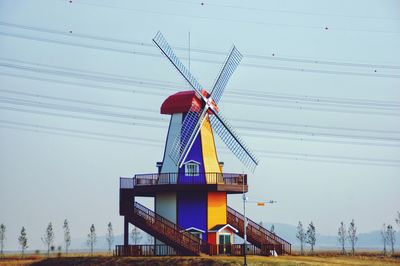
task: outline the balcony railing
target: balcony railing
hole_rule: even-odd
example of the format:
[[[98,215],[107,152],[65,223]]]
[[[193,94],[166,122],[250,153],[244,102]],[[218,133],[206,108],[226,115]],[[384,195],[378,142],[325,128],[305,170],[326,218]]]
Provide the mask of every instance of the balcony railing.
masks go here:
[[[137,186],[169,185],[173,184],[186,185],[209,184],[241,185],[247,185],[247,174],[223,173],[200,173],[196,176],[185,176],[178,173],[155,173],[153,174],[139,174],[134,176],[133,178],[123,177],[120,178],[120,188],[125,189],[131,189]]]

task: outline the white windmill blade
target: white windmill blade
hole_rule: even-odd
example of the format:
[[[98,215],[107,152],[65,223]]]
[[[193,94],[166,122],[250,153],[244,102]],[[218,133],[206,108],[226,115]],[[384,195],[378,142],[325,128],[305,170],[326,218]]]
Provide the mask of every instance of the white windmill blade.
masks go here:
[[[204,99],[204,96],[200,93],[203,88],[201,85],[185,66],[179,59],[175,54],[170,46],[159,30],[158,32],[154,38],[153,37],[153,42],[157,45],[162,52],[169,60],[180,73],[189,84],[197,93],[200,97]]]
[[[187,113],[182,123],[180,135],[176,136],[171,147],[169,155],[174,162],[177,166],[181,167],[188,153],[196,138],[207,115],[207,111],[208,107],[202,108],[196,104],[192,104],[191,108]]]
[[[213,131],[214,131],[220,136],[223,141],[227,146],[244,165],[253,171],[258,164],[258,160],[255,156],[250,150],[244,143],[233,129],[219,111],[217,112],[210,108],[214,114],[209,116]]]
[[[237,50],[235,46],[233,46],[215,82],[210,96],[214,101],[217,105],[221,98],[225,88],[231,76],[239,64],[243,57],[241,53]]]

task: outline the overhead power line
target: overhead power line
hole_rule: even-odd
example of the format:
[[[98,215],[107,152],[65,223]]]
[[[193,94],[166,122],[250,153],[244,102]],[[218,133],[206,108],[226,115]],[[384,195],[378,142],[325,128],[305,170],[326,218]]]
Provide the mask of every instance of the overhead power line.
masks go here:
[[[27,131],[72,137],[113,142],[118,142],[122,143],[149,146],[160,148],[164,143],[157,139],[149,139],[147,138],[143,139],[111,134],[107,134],[80,130],[73,130],[64,128],[45,126],[41,125],[0,120],[0,127],[5,128]],[[400,167],[400,160],[377,159],[360,157],[341,156],[303,153],[288,152],[264,150],[256,150],[260,153],[261,157],[265,157],[283,159],[288,159],[325,162],[330,163],[350,164],[352,165],[356,164],[372,166]],[[223,149],[223,152],[228,153],[227,149]]]
[[[93,140],[97,140],[115,143],[132,144],[140,145],[144,145],[147,147],[156,147],[158,148],[162,145],[156,145],[158,144],[137,141],[131,140],[124,140],[108,138],[97,137],[95,136],[90,136],[79,134],[68,133],[69,130],[61,129],[57,130],[61,132],[58,132],[53,129],[54,130],[49,130],[41,129],[40,126],[32,126],[32,128],[27,128],[5,125],[0,125],[0,128],[4,128],[11,129],[26,131],[38,133],[43,133],[53,135],[72,137],[77,138]],[[61,131],[67,131],[64,133]]]
[[[26,106],[42,108],[52,109],[71,112],[78,113],[82,113],[98,115],[117,118],[121,119],[138,120],[142,120],[156,122],[160,122],[165,123],[170,120],[162,117],[153,117],[141,115],[135,115],[123,113],[119,113],[106,111],[97,109],[80,107],[63,105],[59,104],[45,103],[44,102],[24,100],[6,97],[0,97],[0,102],[5,103],[22,106]]]
[[[278,66],[261,64],[249,63],[242,63],[241,66],[256,68],[261,69],[283,70],[300,72],[309,73],[326,74],[341,75],[360,76],[369,77],[392,78],[400,78],[400,75],[394,74],[384,74],[376,73],[376,70],[371,70],[371,72],[366,72],[340,71],[334,70],[314,69],[298,67]],[[112,48],[108,47],[70,42],[51,39],[40,37],[34,37],[21,34],[10,33],[6,32],[0,32],[0,35],[25,39],[36,41],[74,46],[84,48],[100,50],[110,52],[115,52],[133,55],[156,57],[157,58],[163,58],[160,54],[139,51],[131,49]],[[195,58],[191,57],[191,60],[205,63],[220,64],[222,63],[218,60],[214,60],[199,58]],[[181,59],[187,59],[184,55]]]
[[[242,95],[241,100],[234,100],[236,97],[225,101],[238,104],[250,104],[255,106],[288,108],[302,110],[324,111],[367,114],[386,115],[393,115],[398,116],[400,113],[391,113],[387,111],[398,111],[400,107],[397,102],[383,101],[379,102],[377,101],[349,100],[347,101],[338,99],[334,102],[333,98],[329,99],[310,97],[301,97],[294,95],[283,95],[260,93],[249,90],[246,95],[240,92],[227,92],[227,96],[234,95]],[[164,92],[172,92],[176,90],[166,88],[171,87],[171,83],[160,83],[163,81],[149,81],[132,78],[119,78],[120,75],[109,75],[106,73],[92,74],[93,70],[86,74],[84,70],[78,70],[70,71],[55,69],[51,69],[6,63],[0,63],[0,66],[8,68],[37,73],[63,76],[81,79],[86,79],[91,81],[100,82],[116,83],[122,85],[130,85],[151,88]],[[154,93],[150,91],[122,89],[115,89],[115,91],[133,92],[145,94],[150,94],[162,96],[167,94]],[[266,104],[265,101],[275,102],[278,101],[289,103],[291,106],[286,105]],[[315,107],[303,106],[306,104],[318,105],[321,107]],[[343,108],[357,109],[361,108],[367,110],[348,110]],[[16,76],[13,74],[0,73],[0,75],[5,75]],[[376,109],[381,111],[371,111],[367,109]],[[59,81],[49,80],[51,81],[65,83],[64,81]]]
[[[343,160],[343,159],[353,161],[369,162],[374,163],[376,162],[381,163],[385,163],[400,164],[400,160],[386,159],[376,159],[378,158],[371,159],[373,158],[358,157],[342,156],[344,155],[338,156],[332,155],[312,154],[305,153],[291,152],[286,152],[267,150],[255,150],[255,152],[270,154],[283,155],[287,155],[303,157],[314,157],[327,159],[331,159],[338,160],[338,159]]]
[[[123,105],[112,104],[80,100],[76,99],[72,99],[60,97],[46,95],[35,93],[28,93],[19,91],[4,89],[0,89],[0,92],[17,95],[37,98],[51,100],[67,102],[74,103],[90,105],[100,107],[113,108],[130,110],[131,111],[138,111],[143,112],[156,113],[160,113],[154,109],[148,108],[135,107]]]
[[[13,98],[1,97],[0,102],[8,104],[26,107],[44,108],[49,109],[77,113],[83,113],[93,115],[103,116],[120,119],[127,119],[128,121],[137,120],[156,122],[161,122],[156,125],[141,122],[137,123],[125,122],[125,124],[132,125],[160,127],[167,127],[168,120],[163,118],[159,118],[142,115],[132,115],[120,113],[105,111],[91,108],[87,108],[45,103],[36,101],[22,100]],[[251,126],[236,125],[237,129],[253,132],[266,132],[291,134],[315,137],[335,138],[359,140],[395,142],[394,143],[400,142],[400,138],[388,136],[355,135],[342,133],[324,132],[300,130],[278,129],[280,128],[262,127],[262,128]],[[1,109],[25,112],[29,113],[31,111],[34,113],[48,115],[60,115],[52,113],[34,110],[29,110],[18,108],[0,106]],[[112,121],[115,123],[123,123],[123,121]],[[61,115],[67,117],[72,117],[68,115]],[[71,118],[77,118],[80,116],[74,116]],[[82,119],[92,119],[83,117],[85,118],[79,117]],[[258,137],[262,137],[264,136],[259,134]],[[252,134],[253,137],[258,135]]]
[[[227,18],[206,16],[202,16],[190,14],[184,14],[174,13],[163,11],[150,10],[133,8],[121,7],[96,3],[91,3],[82,1],[78,1],[73,3],[84,5],[115,9],[124,10],[135,12],[146,13],[158,15],[162,15],[180,17],[188,18],[192,19],[209,20],[213,20],[218,21],[250,24],[257,25],[262,25],[274,27],[302,28],[306,29],[315,30],[326,31],[326,25],[317,25],[319,26],[311,25],[292,24],[286,23],[279,23],[269,22],[250,20],[244,20],[232,18]],[[399,34],[400,32],[388,30],[356,29],[358,28],[340,28],[330,27],[330,30],[339,31],[357,32],[376,33]]]
[[[117,124],[133,126],[149,127],[154,128],[168,128],[165,126],[156,124],[152,124],[140,122],[130,122],[117,120],[113,119],[101,118],[91,117],[76,115],[58,113],[54,113],[46,111],[35,110],[29,109],[16,108],[14,107],[0,106],[0,109],[21,112],[31,114],[36,114],[48,116],[54,116],[66,118],[70,118],[91,121],[100,122],[104,122]]]
[[[167,0],[173,2],[192,5],[202,6],[207,7],[207,6],[216,7],[226,8],[251,11],[258,12],[293,14],[313,16],[333,17],[350,18],[364,19],[377,20],[400,20],[400,18],[390,17],[379,17],[371,16],[349,15],[340,14],[326,13],[313,12],[307,11],[302,11],[283,9],[275,9],[269,8],[253,7],[249,5],[243,6],[234,5],[230,4],[221,4],[209,1],[207,2],[199,1],[177,0]]]
[[[261,54],[243,53],[244,57],[247,58],[278,61],[297,63],[301,63],[338,66],[371,68],[392,69],[400,69],[399,65],[378,64],[372,63],[348,62],[344,62],[321,59],[315,59],[300,57],[283,57],[271,53],[270,55]],[[80,38],[98,41],[102,41],[142,47],[153,48],[154,44],[150,42],[145,42],[136,40],[128,40],[96,35],[79,33],[52,29],[19,24],[0,21],[0,26],[16,28],[33,31],[59,35],[71,38]],[[190,49],[191,52],[214,55],[226,56],[226,51],[215,50],[192,47]],[[176,50],[186,51],[190,48],[179,46],[172,46],[172,48]]]
[[[248,89],[244,92],[238,89],[234,89],[226,92],[227,95],[232,95],[255,99],[266,98],[273,98],[271,99],[299,102],[297,101],[308,102],[314,104],[328,104],[351,105],[363,107],[384,108],[400,108],[400,102],[392,101],[372,100],[345,98],[321,96],[300,95],[292,94],[275,93]],[[87,77],[81,73],[89,74],[89,77],[114,78],[114,80],[121,80],[125,82],[131,82],[143,85],[150,85],[159,86],[160,90],[173,92],[173,89],[165,89],[168,87],[173,87],[177,89],[186,89],[186,86],[182,83],[162,80],[158,80],[117,74],[112,74],[103,72],[66,67],[39,63],[22,60],[0,57],[0,60],[10,62],[26,64],[31,66],[38,67],[49,68],[59,70],[68,71],[70,72],[61,72],[71,75],[75,77],[77,73],[81,76]]]
[[[132,94],[145,94],[150,95],[163,96],[164,97],[170,95],[167,91],[164,93],[148,91],[143,91],[139,89],[129,89],[118,87],[114,87],[106,86],[98,84],[91,84],[71,81],[67,81],[58,79],[54,79],[39,77],[30,76],[18,74],[8,73],[4,72],[0,72],[0,75],[5,76],[20,78],[46,82],[56,83],[66,85],[75,86],[86,87],[99,90],[104,90],[112,92],[120,92]],[[141,85],[140,86],[140,87],[147,88],[149,87],[145,84]],[[129,85],[134,87],[138,87],[140,85]]]
[[[290,123],[278,122],[272,121],[258,120],[244,119],[234,118],[230,120],[242,123],[244,123],[249,125],[256,126],[256,130],[263,130],[262,125],[273,125],[287,127],[292,127],[304,129],[315,129],[348,131],[353,132],[364,132],[383,134],[400,134],[400,131],[387,130],[381,129],[350,128],[348,127],[326,126],[308,124]],[[145,112],[155,114],[159,114],[159,111],[153,108],[134,107],[130,106],[104,103],[89,101],[85,101],[76,99],[72,99],[61,97],[50,96],[36,93],[30,93],[12,90],[4,89],[0,89],[0,93],[4,93],[16,95],[36,98],[48,100],[52,100],[65,102],[72,103],[89,105],[93,106],[110,108],[123,109],[136,112]],[[18,100],[24,100],[20,98],[16,99],[7,97],[6,99],[13,101]],[[40,104],[43,102],[33,101],[38,104]]]
[[[295,71],[309,73],[329,74],[340,75],[350,75],[370,77],[393,78],[400,78],[400,75],[392,74],[385,74],[377,73],[377,69],[371,69],[370,72],[337,71],[337,70],[314,69],[298,67],[280,66],[250,63],[244,63],[240,65],[242,66],[262,69],[263,68],[267,69],[282,70]],[[110,47],[100,46],[88,44],[77,43],[66,41],[56,40],[47,38],[39,37],[34,37],[21,34],[12,33],[6,32],[0,32],[0,35],[3,35],[11,37],[27,39],[37,41],[60,44],[92,49],[101,50],[111,52],[116,52],[134,55],[148,56],[155,57],[163,57],[159,54],[156,54],[148,52],[144,52],[131,49],[112,48]],[[213,60],[201,58],[191,58],[191,59],[199,62],[217,64],[221,64],[221,62],[217,60]],[[303,63],[307,63],[309,60],[304,58]],[[321,60],[326,64],[329,65],[328,61]],[[317,63],[320,61],[317,60],[313,63]],[[183,59],[188,59],[185,57],[180,57]],[[297,62],[302,59],[296,59]],[[281,58],[284,62],[289,60],[284,60]],[[390,68],[389,66],[384,68]]]

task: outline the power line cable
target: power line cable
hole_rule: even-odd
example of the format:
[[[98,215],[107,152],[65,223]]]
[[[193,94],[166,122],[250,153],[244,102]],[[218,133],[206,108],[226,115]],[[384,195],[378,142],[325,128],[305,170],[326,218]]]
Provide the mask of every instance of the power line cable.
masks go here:
[[[395,69],[400,69],[399,65],[378,64],[370,63],[342,62],[330,60],[314,59],[309,59],[302,57],[285,57],[277,56],[274,54],[268,55],[264,55],[247,53],[243,53],[245,58],[268,60],[299,63],[316,64],[338,66],[372,68]],[[54,34],[77,38],[89,39],[99,41],[103,41],[144,47],[153,48],[154,44],[150,42],[127,40],[102,36],[96,35],[77,33],[76,32],[72,33],[65,31],[32,26],[1,21],[0,22],[0,26],[16,28],[33,31]],[[208,49],[196,48],[190,47],[191,52],[201,53],[205,54],[214,55],[226,56],[226,51],[221,51]],[[176,50],[187,51],[188,47],[176,46],[171,47]]]
[[[88,87],[93,89],[104,90],[114,92],[120,92],[129,93],[133,95],[138,94],[145,94],[149,95],[162,96],[164,97],[169,95],[169,93],[160,93],[149,91],[144,91],[131,89],[127,89],[118,87],[112,87],[101,85],[87,84],[89,83],[74,82],[57,79],[44,78],[40,77],[36,77],[24,75],[9,73],[4,72],[0,72],[0,75],[27,79],[39,81],[49,82],[61,84],[66,85],[78,86],[82,87]],[[147,88],[148,86],[144,84],[139,86]],[[129,85],[136,87],[140,85],[131,85],[133,84]]]
[[[368,146],[375,146],[384,147],[395,148],[400,147],[400,144],[390,143],[386,143],[366,142],[354,141],[340,140],[318,139],[314,138],[314,135],[312,138],[302,137],[291,137],[283,136],[280,134],[279,136],[275,135],[267,134],[262,134],[244,133],[244,132],[240,134],[240,135],[248,137],[252,137],[266,139],[272,139],[287,140],[299,142],[306,142],[327,143],[334,144],[347,145]]]
[[[21,112],[31,114],[36,114],[50,116],[54,116],[66,118],[71,118],[76,119],[93,121],[98,122],[106,122],[110,123],[126,125],[135,126],[145,127],[158,128],[167,128],[166,126],[160,125],[151,124],[139,122],[129,122],[110,119],[98,118],[92,117],[88,117],[76,115],[66,114],[55,113],[44,111],[35,110],[29,109],[24,109],[12,107],[0,106],[0,109]]]
[[[0,127],[45,133],[49,134],[90,139],[114,142],[119,142],[131,144],[135,144],[149,146],[160,147],[160,145],[156,145],[153,143],[160,143],[162,146],[162,142],[156,139],[152,140],[148,139],[144,140],[137,139],[126,136],[121,136],[123,140],[119,140],[120,137],[110,134],[99,134],[95,132],[81,131],[77,132],[73,130],[62,128],[44,126],[24,123],[0,120],[0,123],[6,124],[8,126],[0,126]],[[399,167],[400,160],[375,159],[360,157],[353,157],[345,156],[345,157],[330,155],[313,154],[301,153],[285,152],[265,150],[258,150],[262,155],[262,157],[289,159],[299,160],[316,161],[334,163],[347,163],[353,165],[355,164],[381,166]],[[14,126],[20,126],[26,128],[19,128]],[[229,154],[229,151],[224,152]]]
[[[313,69],[297,67],[277,66],[261,64],[247,63],[242,63],[241,66],[263,69],[281,70],[288,71],[293,71],[306,73],[323,74],[343,75],[358,76],[370,77],[389,78],[400,78],[400,75],[392,74],[384,74],[376,73],[376,70],[370,73],[368,72],[364,73],[360,72],[342,71],[331,70]],[[0,32],[0,35],[25,39],[44,42],[60,44],[92,49],[101,50],[111,52],[117,52],[127,54],[144,56],[159,57],[163,57],[159,54],[145,52],[116,48],[84,44],[80,44],[71,42],[62,41],[39,37],[33,37],[19,34],[4,32]],[[191,56],[191,60],[205,63],[220,64],[222,63],[218,61],[200,58],[192,58]],[[181,59],[188,59],[185,57],[181,57]]]
[[[82,79],[87,79],[91,81],[116,83],[124,85],[132,85],[157,89],[163,91],[174,91],[167,89],[160,84],[147,83],[146,81],[139,81],[124,79],[113,78],[113,77],[86,75],[82,73],[74,73],[57,70],[50,70],[37,68],[5,63],[0,63],[0,66],[15,69],[37,73],[57,75]],[[312,104],[323,105],[319,108],[309,107],[300,105],[297,101],[282,99],[278,99],[263,99],[263,102],[257,104],[251,99],[246,101],[244,98],[240,101],[228,99],[227,102],[242,104],[250,104],[265,107],[265,106],[272,107],[289,108],[301,110],[326,111],[335,112],[368,114],[385,115],[392,115],[396,116],[400,115],[399,113],[391,113],[371,111],[367,111],[341,110],[323,107],[326,106],[318,101],[314,102],[315,101],[306,102],[306,104]],[[296,107],[292,106],[272,104],[265,105],[265,101],[283,101],[296,104]],[[364,105],[346,106],[345,105],[329,104],[331,107],[350,108],[367,108],[364,102]],[[370,105],[368,108],[386,110],[387,111],[391,111],[391,107],[377,106]],[[147,94],[155,94],[150,92],[135,91],[135,92]],[[119,90],[132,92],[132,90],[117,89]],[[6,75],[8,74],[0,73],[0,75]],[[252,99],[254,100],[262,100],[260,99]],[[156,93],[155,93],[157,95],[161,95]]]
[[[148,13],[158,15],[162,15],[179,17],[183,17],[192,19],[211,20],[239,23],[251,24],[271,26],[276,27],[301,28],[307,29],[314,30],[326,31],[326,25],[315,26],[313,25],[290,24],[286,23],[276,23],[259,21],[249,20],[243,20],[239,19],[204,16],[193,15],[193,14],[188,15],[168,12],[133,8],[119,7],[111,5],[97,4],[80,1],[78,2],[73,2],[78,4],[92,6],[130,11],[144,13]],[[368,29],[346,28],[340,28],[330,27],[329,30],[340,31],[357,32],[376,33],[399,34],[400,32],[387,30],[374,30]]]
[[[236,89],[236,90],[226,92],[227,95],[235,95],[243,97],[256,99],[265,98],[269,98],[292,101],[297,102],[297,101],[308,102],[315,104],[330,104],[332,103],[346,105],[364,106],[376,108],[400,108],[400,102],[392,101],[361,100],[360,99],[344,98],[321,96],[315,96],[275,93],[252,90],[247,89],[244,93]],[[135,77],[124,75],[120,75],[88,70],[52,65],[8,58],[0,57],[0,60],[13,62],[48,68],[53,68],[59,70],[65,70],[75,72],[70,74],[75,74],[76,72],[80,74],[85,73],[91,74],[93,78],[98,76],[105,77],[109,77],[133,82],[141,85],[148,84],[158,86],[160,86],[162,90],[166,90],[165,87],[172,86],[177,88],[186,89],[186,87],[181,83],[169,81]],[[173,90],[167,90],[172,92]]]
[[[71,133],[78,134],[84,134],[95,135],[95,136],[111,138],[128,140],[133,141],[139,141],[151,143],[163,143],[162,141],[155,139],[139,137],[134,137],[121,135],[111,134],[107,134],[103,133],[86,131],[82,130],[70,129],[48,126],[38,125],[20,122],[1,120],[0,119],[0,123],[11,124],[9,125],[19,126],[23,126],[32,127],[49,130],[60,130]]]
[[[118,113],[106,111],[96,109],[77,107],[73,106],[69,106],[57,104],[45,103],[37,101],[37,102],[6,97],[0,97],[0,102],[5,103],[16,105],[25,106],[44,108],[52,109],[71,112],[78,113],[83,113],[99,115],[118,118],[133,120],[143,120],[157,122],[161,122],[165,123],[169,121],[168,119],[162,118],[153,117],[141,115],[134,115],[122,113]]]
[[[316,129],[337,130],[349,131],[364,132],[376,133],[383,134],[400,134],[400,131],[391,130],[369,129],[343,127],[323,126],[310,124],[288,123],[261,120],[241,119],[236,118],[231,121],[243,122],[242,123],[258,125],[275,125],[279,126],[296,127],[306,129],[312,129],[310,128]]]
[[[137,120],[141,120],[166,123],[168,120],[161,118],[156,118],[147,116],[139,115],[131,115],[112,112],[108,112],[95,109],[91,109],[78,107],[72,107],[63,105],[40,103],[42,102],[35,102],[10,98],[6,98],[2,97],[4,98],[0,98],[0,102],[16,105],[27,107],[34,107],[65,111],[77,113],[83,113],[105,116],[117,118],[121,119]],[[243,130],[250,131],[255,131],[279,133],[301,135],[309,136],[322,137],[352,139],[362,140],[379,141],[399,142],[400,138],[392,137],[371,136],[363,135],[356,135],[322,132],[293,130],[270,128],[265,127],[261,128],[246,126],[237,125],[236,128]]]
[[[120,121],[116,120],[100,118],[88,117],[67,114],[53,113],[45,111],[31,110],[23,109],[19,108],[7,107],[0,106],[0,109],[12,111],[22,112],[30,114],[36,114],[40,115],[53,116],[83,120],[111,123],[132,126],[146,127],[155,128],[161,128],[165,129],[168,127],[161,125],[157,125],[145,123]],[[301,141],[306,141],[327,143],[351,145],[381,146],[392,147],[399,147],[399,144],[392,143],[390,144],[368,142],[370,143],[363,142],[347,141],[327,140],[313,139],[301,137],[302,138],[294,138],[278,136],[263,134],[264,135],[247,133],[243,133],[240,135],[250,137],[279,139]]]
[[[390,17],[377,17],[367,16],[345,15],[341,14],[323,13],[304,11],[299,11],[289,10],[265,8],[246,6],[229,5],[225,4],[220,4],[213,2],[190,1],[184,0],[169,0],[167,1],[179,3],[202,6],[210,6],[235,9],[261,12],[282,13],[295,14],[304,15],[317,16],[330,17],[353,18],[363,19],[380,20],[400,20],[400,18]]]
[[[90,105],[94,106],[111,108],[124,109],[133,111],[137,111],[153,113],[158,113],[156,110],[149,108],[133,107],[124,105],[120,105],[104,103],[90,101],[86,101],[74,99],[70,99],[61,97],[57,97],[40,94],[34,93],[29,93],[11,90],[4,89],[0,89],[0,92],[11,94],[13,94],[23,96],[40,98],[44,99],[60,101],[74,103]]]
[[[160,145],[158,145],[151,143],[142,143],[138,141],[127,141],[116,139],[111,139],[92,136],[88,136],[76,134],[57,132],[46,130],[41,129],[36,126],[31,129],[12,126],[8,126],[0,125],[0,128],[14,129],[19,130],[32,132],[49,134],[52,135],[64,136],[77,138],[93,140],[97,140],[109,142],[116,143],[130,144],[143,145],[147,147],[155,147],[160,148]]]
[[[344,159],[353,161],[374,162],[386,162],[396,164],[400,164],[400,160],[386,159],[379,159],[375,158],[373,159],[369,158],[361,157],[339,156],[331,155],[311,154],[305,153],[289,152],[285,152],[269,150],[255,150],[255,152],[271,154],[284,155],[289,155],[303,157],[315,157],[329,159]]]
[[[316,157],[309,157],[289,156],[271,155],[265,154],[261,154],[260,157],[264,158],[277,159],[281,159],[298,161],[317,162],[329,163],[342,164],[353,165],[374,166],[397,167],[399,167],[399,165],[395,164],[388,164],[374,163],[372,162],[366,163],[354,161],[334,160],[323,159],[319,159]]]
[[[277,122],[273,121],[258,120],[244,119],[234,118],[230,121],[235,121],[241,123],[260,126],[261,125],[274,125],[288,127],[295,127],[305,129],[319,129],[334,130],[349,131],[364,132],[384,134],[400,134],[400,131],[387,130],[371,129],[365,129],[344,127],[324,126],[308,124],[290,123]],[[0,92],[22,96],[32,97],[36,98],[74,103],[90,105],[94,106],[103,107],[122,109],[133,111],[148,112],[148,113],[159,114],[159,112],[154,109],[150,108],[130,107],[132,106],[119,105],[96,102],[90,101],[85,101],[73,99],[69,99],[61,97],[57,97],[34,93],[29,93],[12,90],[0,89]],[[12,100],[20,100],[22,99],[9,98],[5,98]],[[263,130],[263,127],[258,129]],[[39,104],[42,102],[35,102]]]

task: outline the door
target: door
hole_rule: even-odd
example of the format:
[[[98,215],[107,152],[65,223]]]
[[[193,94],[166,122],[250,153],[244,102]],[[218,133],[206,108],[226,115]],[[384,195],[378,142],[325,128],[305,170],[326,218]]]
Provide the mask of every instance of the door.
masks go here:
[[[231,254],[231,235],[229,234],[220,234],[219,237],[219,254]]]

